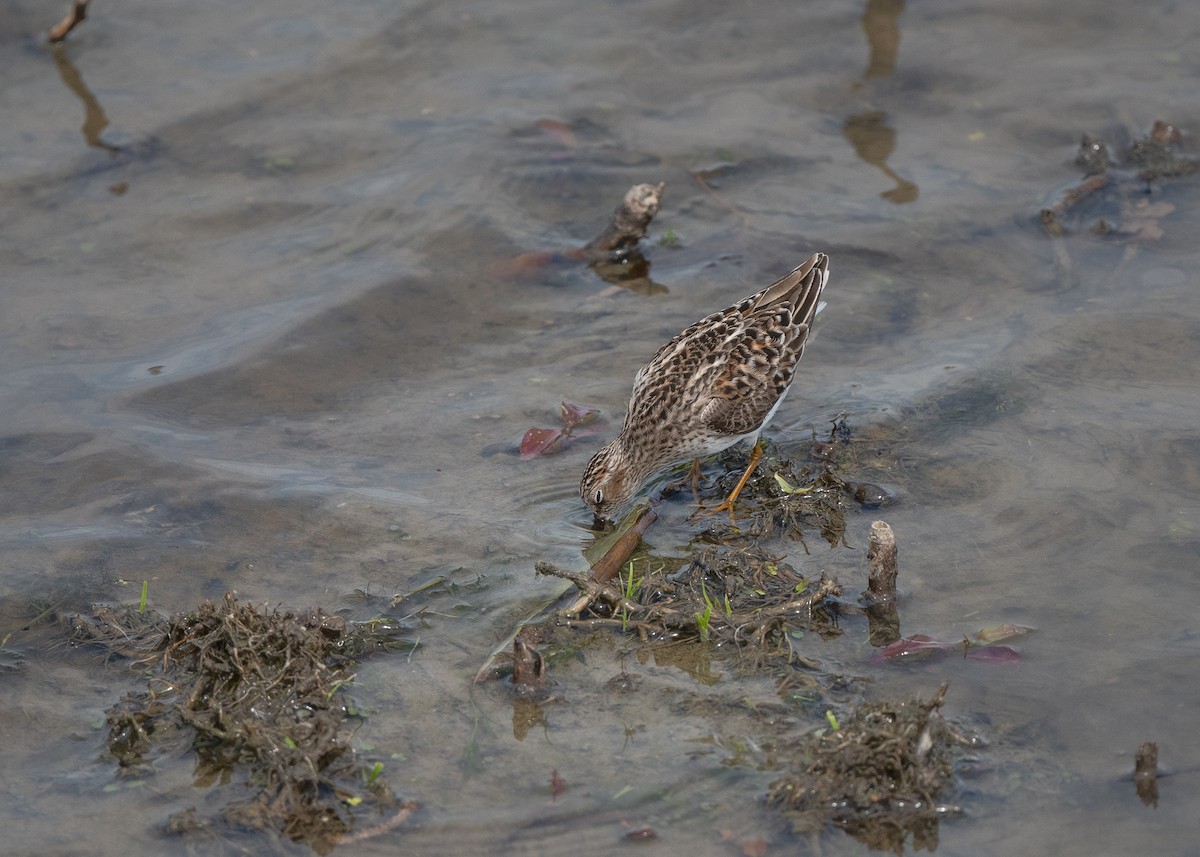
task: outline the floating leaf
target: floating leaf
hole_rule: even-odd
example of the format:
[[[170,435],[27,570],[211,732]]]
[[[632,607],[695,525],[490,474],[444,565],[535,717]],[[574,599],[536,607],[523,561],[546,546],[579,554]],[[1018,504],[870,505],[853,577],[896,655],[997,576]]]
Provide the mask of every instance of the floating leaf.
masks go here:
[[[972,647],[967,650],[965,657],[970,660],[988,663],[1015,663],[1021,660],[1020,654],[1008,646],[986,646],[982,647]]]
[[[975,645],[991,645],[1015,640],[1032,633],[1034,629],[1026,626],[1021,626],[1008,623],[1003,623],[982,629],[970,637],[970,644]]]
[[[914,661],[956,655],[971,660],[988,663],[1013,663],[1021,660],[1019,653],[1007,646],[991,645],[984,646],[972,645],[970,640],[950,641],[941,640],[927,635],[919,634],[897,640],[880,650],[875,656],[874,661]],[[1025,632],[1020,626],[1010,626]]]
[[[792,495],[797,494],[805,494],[809,493],[813,490],[812,486],[805,488],[794,487],[789,483],[776,471],[774,477],[781,490],[786,494]]]
[[[563,401],[560,406],[560,414],[565,428],[568,432],[578,426],[586,426],[596,421],[600,413],[600,408]]]
[[[524,434],[519,447],[521,460],[530,460],[541,455],[552,454],[560,452],[565,448],[567,438],[560,429],[552,429],[532,427]]]
[[[919,634],[897,640],[880,650],[876,656],[876,660],[885,660],[890,661],[926,659],[937,655],[950,648],[955,648],[961,650],[962,646],[959,642],[951,643],[925,635]]]
[[[568,123],[552,118],[541,118],[535,123],[539,129],[565,148],[574,148],[578,144],[574,131]]]

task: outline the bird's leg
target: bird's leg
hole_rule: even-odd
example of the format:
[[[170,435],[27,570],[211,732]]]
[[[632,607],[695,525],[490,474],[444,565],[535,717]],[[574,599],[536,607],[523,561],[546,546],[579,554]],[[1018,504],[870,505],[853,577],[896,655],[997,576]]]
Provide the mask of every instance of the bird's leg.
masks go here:
[[[688,472],[683,478],[665,485],[661,492],[664,495],[678,491],[685,485],[690,485],[692,492],[694,501],[699,503],[699,484],[703,475],[701,467],[700,461],[697,457],[693,462]]]
[[[763,456],[763,440],[755,443],[750,455],[748,466],[734,489],[722,503],[710,510],[704,510],[710,514],[725,511],[729,513],[731,523],[735,523],[734,512],[734,503],[747,483]]]
[[[699,502],[699,484],[703,474],[699,458],[695,458],[689,471],[688,479],[689,479],[694,501]]]

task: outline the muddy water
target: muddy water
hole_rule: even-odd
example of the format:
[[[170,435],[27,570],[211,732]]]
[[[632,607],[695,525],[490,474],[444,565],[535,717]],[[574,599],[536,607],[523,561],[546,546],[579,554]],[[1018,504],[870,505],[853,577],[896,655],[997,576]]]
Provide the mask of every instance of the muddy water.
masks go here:
[[[981,727],[995,748],[959,797],[970,815],[941,827],[943,854],[1189,852],[1196,839],[1198,625],[1191,593],[1200,556],[1200,250],[1200,196],[1194,179],[1113,190],[1068,237],[1051,242],[1034,223],[1035,209],[1079,176],[1070,161],[1085,130],[1121,146],[1162,117],[1200,135],[1194,50],[1200,10],[1172,3],[782,4],[572,3],[264,3],[255,6],[98,4],[58,57],[35,40],[47,10],[18,3],[0,25],[6,57],[0,104],[0,361],[0,640],[1,821],[9,854],[161,853],[179,846],[160,832],[169,813],[207,801],[182,757],[130,782],[103,753],[103,712],[143,680],[68,647],[41,611],[136,600],[146,579],[151,606],[170,613],[232,589],[254,601],[365,613],[439,576],[454,586],[429,604],[417,652],[365,663],[357,692],[369,717],[357,738],[387,760],[392,785],[424,806],[418,827],[355,846],[371,853],[609,853],[629,828],[654,827],[656,852],[726,854],[760,838],[777,854],[798,848],[759,797],[775,774],[740,761],[758,738],[750,708],[782,704],[768,678],[748,678],[701,647],[654,652],[602,638],[556,674],[556,700],[531,715],[494,687],[469,682],[496,642],[555,591],[531,572],[536,558],[579,567],[586,520],[574,487],[594,441],[531,463],[512,454],[526,427],[551,424],[560,398],[593,403],[619,422],[634,371],[664,338],[824,249],[834,262],[820,333],[771,435],[788,452],[841,412],[860,433],[888,439],[890,455],[863,470],[901,498],[886,514],[901,543],[904,631],[952,638],[1004,620],[1036,627],[1017,666],[950,661],[901,670],[872,664],[862,627],[805,651],[828,669],[871,679],[867,694],[926,694],[951,679],[947,711]],[[644,180],[668,184],[653,238],[674,230],[681,246],[648,245],[657,296],[613,288],[570,263],[499,276],[520,253],[570,247],[596,235],[626,188]],[[789,550],[797,568],[857,580],[871,513],[852,519],[848,549]],[[1122,776],[1146,739],[1170,768],[1157,809],[1143,808]],[[650,537],[661,551],[678,550],[692,530],[679,503]],[[1086,230],[1100,215],[1141,233],[1140,240],[1101,240]],[[822,844],[835,854],[862,850],[840,834]],[[818,724],[821,712],[791,712],[798,730]],[[569,787],[551,803],[552,769]]]

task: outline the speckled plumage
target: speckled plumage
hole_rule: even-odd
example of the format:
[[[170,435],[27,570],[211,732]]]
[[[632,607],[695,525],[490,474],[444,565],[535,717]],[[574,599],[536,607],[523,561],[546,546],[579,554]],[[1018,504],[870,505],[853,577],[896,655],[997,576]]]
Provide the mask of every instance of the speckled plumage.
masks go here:
[[[806,343],[828,273],[829,259],[819,252],[780,280],[734,305],[697,322],[666,343],[636,375],[628,413],[620,435],[594,455],[581,478],[580,496],[599,518],[606,518],[630,500],[651,476],[678,462],[713,454],[747,438],[755,440],[788,391]]]

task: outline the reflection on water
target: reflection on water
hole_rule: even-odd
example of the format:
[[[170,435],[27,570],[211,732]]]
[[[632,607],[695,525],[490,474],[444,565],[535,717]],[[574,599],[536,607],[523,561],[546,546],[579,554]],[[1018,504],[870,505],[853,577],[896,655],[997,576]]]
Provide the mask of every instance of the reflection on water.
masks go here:
[[[79,71],[67,56],[67,48],[61,43],[50,48],[50,52],[63,82],[71,92],[77,96],[84,105],[85,117],[81,130],[87,145],[115,152],[119,151],[120,147],[102,140],[102,133],[110,123],[101,105],[86,85]]]
[[[794,733],[828,724],[799,674],[788,689],[707,648],[659,651],[601,629],[548,654],[550,696],[516,720],[506,692],[470,679],[511,630],[552,596],[531,570],[539,558],[577,569],[587,519],[574,485],[601,436],[526,462],[516,444],[564,400],[595,403],[616,431],[634,373],[668,336],[823,247],[836,272],[820,334],[769,436],[794,456],[842,412],[862,443],[861,474],[900,497],[884,514],[899,540],[902,627],[952,640],[997,621],[1037,627],[1013,666],[950,659],[895,669],[870,664],[862,625],[847,617],[839,640],[795,639],[797,652],[847,679],[843,698],[928,695],[950,678],[945,714],[979,723],[992,742],[971,783],[969,815],[939,830],[947,853],[1098,853],[1133,847],[1183,855],[1196,839],[1187,779],[1163,777],[1153,817],[1119,781],[1139,744],[1156,740],[1163,766],[1194,767],[1195,607],[1179,594],[1194,574],[1200,529],[1196,183],[1187,177],[1137,190],[1166,214],[1136,244],[1080,231],[1049,241],[1028,215],[1066,179],[1080,134],[1165,117],[1194,132],[1195,76],[1184,58],[1200,7],[1156,2],[960,7],[871,1],[862,15],[833,0],[755,8],[692,3],[455,5],[265,0],[253,7],[197,3],[169,14],[134,6],[72,33],[69,49],[98,98],[60,52],[9,50],[0,129],[0,360],[0,681],[0,816],[14,853],[162,853],[162,819],[202,798],[187,756],[163,761],[150,778],[127,777],[101,752],[104,711],[143,679],[66,645],[49,617],[89,602],[135,602],[145,580],[150,606],[172,613],[234,588],[249,602],[370,612],[434,578],[447,581],[437,600],[408,618],[421,625],[417,651],[364,664],[354,688],[366,717],[356,738],[375,745],[423,808],[420,829],[390,832],[377,847],[441,853],[609,853],[627,832],[652,826],[671,850],[718,854],[761,839],[779,851],[797,844],[760,799],[773,775],[763,747],[763,717]],[[500,278],[495,264],[588,240],[631,184],[662,181],[668,190],[643,252],[646,295],[611,287],[580,263]],[[870,512],[848,520],[848,548],[779,549],[806,577],[827,573],[860,590]],[[156,149],[124,198],[107,190],[121,168],[99,101]],[[681,500],[650,535],[660,553],[682,550],[690,526]],[[46,23],[18,7],[0,26],[11,46]],[[905,164],[891,169],[901,129]],[[897,185],[879,198],[879,170]],[[74,125],[83,100],[85,147]]]
[[[866,163],[878,169],[897,183],[895,188],[880,193],[881,197],[895,204],[913,203],[918,199],[919,190],[916,184],[896,174],[887,163],[896,146],[896,132],[888,123],[885,111],[873,109],[846,117],[842,127],[843,136],[851,143],[857,156]],[[904,0],[869,0],[861,21],[862,28],[867,37],[870,49],[868,66],[864,74],[864,80],[890,77],[895,71],[901,35],[898,20],[905,7]]]
[[[896,146],[896,131],[888,126],[886,114],[881,111],[871,111],[851,116],[846,119],[842,129],[843,136],[853,145],[856,155],[866,163],[875,167],[897,183],[895,188],[880,193],[881,197],[899,205],[917,201],[919,189],[916,185],[895,173],[886,163]]]
[[[905,7],[905,0],[869,0],[861,21],[862,28],[868,39],[870,50],[868,66],[864,74],[864,79],[889,77],[895,69],[901,36],[898,19]]]

